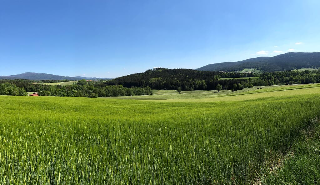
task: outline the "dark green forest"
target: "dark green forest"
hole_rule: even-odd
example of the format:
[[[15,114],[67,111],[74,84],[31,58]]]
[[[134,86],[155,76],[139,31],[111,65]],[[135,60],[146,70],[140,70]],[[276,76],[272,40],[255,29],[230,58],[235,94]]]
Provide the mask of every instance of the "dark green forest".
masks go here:
[[[122,85],[125,87],[149,87],[153,89],[161,90],[159,89],[176,90],[179,88],[184,91],[201,90],[215,90],[218,84],[222,85],[223,89],[230,90],[236,90],[252,86],[252,83],[250,86],[251,79],[242,79],[245,77],[257,77],[253,74],[238,73],[232,72],[228,73],[214,72],[204,71],[200,71],[189,69],[175,69],[155,68],[157,69],[148,70],[143,73],[139,73],[121,77],[111,80],[105,82],[106,85]],[[234,88],[234,84],[241,84],[245,86]],[[224,80],[220,78],[232,78],[229,80]]]

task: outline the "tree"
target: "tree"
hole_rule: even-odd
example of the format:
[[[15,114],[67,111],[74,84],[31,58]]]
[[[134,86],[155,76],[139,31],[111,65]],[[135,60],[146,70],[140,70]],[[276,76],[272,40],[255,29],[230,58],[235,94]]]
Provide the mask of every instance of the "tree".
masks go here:
[[[84,79],[80,80],[76,83],[79,85],[87,85],[88,84],[86,80]]]
[[[222,89],[222,87],[219,83],[216,87],[216,88],[218,91],[219,93]]]
[[[181,94],[181,90],[182,91],[180,86],[179,88],[178,86],[177,91],[180,95]]]
[[[238,84],[234,83],[232,89],[232,91],[237,91],[238,86],[236,85]]]
[[[91,93],[89,96],[89,98],[98,98],[98,94],[94,93]]]

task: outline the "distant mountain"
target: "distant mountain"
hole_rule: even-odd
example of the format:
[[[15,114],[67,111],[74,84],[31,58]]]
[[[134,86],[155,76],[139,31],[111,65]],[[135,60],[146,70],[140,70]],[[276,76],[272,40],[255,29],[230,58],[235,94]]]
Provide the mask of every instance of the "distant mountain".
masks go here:
[[[95,80],[106,79],[108,78],[101,78],[83,77],[78,76],[76,77],[62,76],[50,74],[42,73],[27,72],[25,73],[15,75],[7,76],[0,76],[0,79],[20,79],[37,80],[79,80],[83,79],[90,80]]]
[[[210,64],[203,67],[196,69],[202,71],[242,71],[243,69],[252,68],[267,72],[290,70],[305,68],[320,68],[320,52],[304,53],[306,52],[289,52],[291,53],[282,54],[277,56],[271,57],[262,57],[254,58],[236,62],[229,62]]]

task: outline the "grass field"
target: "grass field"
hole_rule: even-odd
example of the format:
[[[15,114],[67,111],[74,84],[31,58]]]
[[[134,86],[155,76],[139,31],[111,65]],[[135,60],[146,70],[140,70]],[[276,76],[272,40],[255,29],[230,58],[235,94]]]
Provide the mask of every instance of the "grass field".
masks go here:
[[[302,69],[292,70],[295,71],[299,71],[299,72],[308,70],[309,71],[316,71],[319,69],[315,68],[300,68]]]
[[[68,85],[72,85],[76,83],[78,81],[71,81],[67,82],[63,82],[51,83],[37,83],[35,84],[49,85],[59,85],[63,86]]]
[[[180,95],[175,91],[156,91],[154,96],[111,98],[90,99],[86,98],[37,97],[20,97],[0,96],[0,184],[219,184],[288,183],[300,182],[298,172],[288,170],[293,166],[297,169],[311,169],[304,174],[310,174],[315,171],[319,174],[320,167],[312,162],[318,160],[319,135],[316,128],[320,114],[320,88],[318,84],[281,86],[258,89],[249,89],[233,93],[228,91],[216,93],[208,91],[184,92]],[[283,162],[277,170],[267,171],[281,158]],[[308,138],[305,133],[310,133],[311,127],[314,134]],[[307,182],[311,182],[314,178],[309,178]],[[306,159],[310,163],[304,163]]]
[[[248,68],[244,69],[240,71],[237,72],[244,73],[261,73],[261,70],[256,69],[252,68]]]
[[[320,84],[306,84],[302,85],[294,85],[272,86],[265,86],[250,88],[246,88],[242,90],[232,92],[231,90],[225,90],[218,92],[216,90],[210,91],[201,91],[203,90],[195,91],[182,91],[180,95],[176,90],[155,90],[152,96],[136,96],[118,97],[118,99],[129,99],[157,101],[170,102],[215,102],[238,101],[242,101],[255,99],[262,98],[274,97],[285,96],[302,95],[311,94],[315,94],[319,93],[320,89]]]
[[[288,183],[297,184],[320,184],[320,127],[319,120],[316,125],[312,125],[309,129],[302,130],[302,133],[295,143],[292,146],[289,152],[287,152],[287,155],[283,157],[283,159],[278,168],[272,171],[268,171],[265,176],[261,177],[266,184],[290,184]]]

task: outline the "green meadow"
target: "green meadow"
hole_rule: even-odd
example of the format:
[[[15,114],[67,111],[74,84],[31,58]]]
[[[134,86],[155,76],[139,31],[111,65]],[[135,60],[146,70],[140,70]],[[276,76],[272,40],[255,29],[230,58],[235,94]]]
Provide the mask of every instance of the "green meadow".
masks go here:
[[[251,100],[255,99],[273,97],[301,95],[311,94],[315,94],[319,93],[320,89],[320,84],[306,84],[302,85],[285,85],[277,86],[279,85],[271,86],[263,86],[251,88],[245,88],[245,89],[232,92],[231,90],[223,90],[219,92],[217,90],[207,91],[200,90],[190,91],[183,91],[179,94],[177,91],[171,90],[154,90],[153,96],[128,96],[116,97],[119,99],[128,99],[145,100],[154,101],[152,100],[167,102],[221,102],[238,101]]]
[[[320,86],[316,84],[304,85],[261,87],[234,92],[228,91],[196,91],[179,93],[175,91],[155,91],[153,96],[106,98],[23,97],[0,96],[0,184],[255,184],[267,184],[316,182],[315,179],[319,179],[319,152],[319,133],[318,119],[320,115]]]
[[[67,82],[63,82],[49,83],[34,83],[34,84],[49,85],[59,85],[64,86],[69,85],[73,85],[78,81],[69,81]]]

